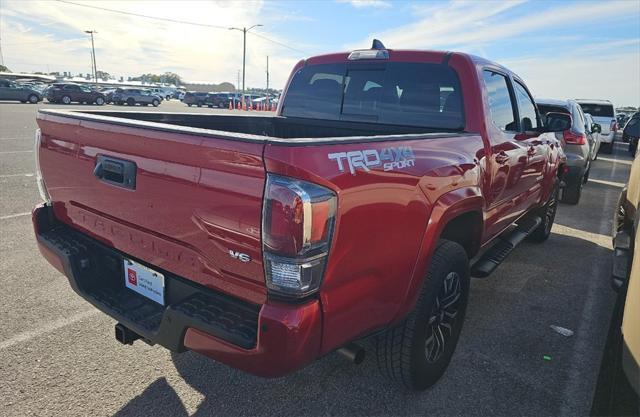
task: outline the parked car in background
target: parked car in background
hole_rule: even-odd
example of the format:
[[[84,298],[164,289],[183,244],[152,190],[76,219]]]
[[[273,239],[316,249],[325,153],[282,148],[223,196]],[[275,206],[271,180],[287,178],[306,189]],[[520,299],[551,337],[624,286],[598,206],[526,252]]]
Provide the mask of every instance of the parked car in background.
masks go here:
[[[626,299],[624,309],[622,327],[622,367],[631,385],[640,396],[640,252],[640,153],[638,153],[633,161],[628,183],[622,190],[615,213],[613,228],[613,257],[612,280],[613,287],[619,291],[626,292]]]
[[[184,97],[181,101],[186,104],[190,107],[193,105],[200,107],[207,105],[208,101],[208,97],[209,93],[203,92],[198,92],[190,91],[185,93]]]
[[[234,95],[231,93],[223,92],[221,93],[209,93],[207,103],[208,107],[228,108],[230,102],[234,102]]]
[[[90,89],[89,87],[73,83],[55,83],[47,90],[46,97],[48,101],[54,103],[71,104],[72,102],[102,105],[106,103],[106,98],[103,93]]]
[[[591,161],[596,160],[600,149],[601,143],[601,132],[597,129],[593,129],[593,126],[597,124],[593,119],[591,115],[587,113],[584,113],[585,119],[585,129],[587,133],[588,140],[591,146]]]
[[[173,93],[172,97],[181,101],[183,100],[184,96],[186,93],[186,91],[182,89],[176,89]]]
[[[116,92],[117,88],[104,88],[99,91],[105,95],[105,102],[108,103],[112,103],[113,101],[113,94]]]
[[[152,105],[156,107],[162,102],[162,98],[159,96],[146,89],[128,88],[119,88],[113,95],[113,102],[116,104],[121,105],[125,104],[131,106],[133,106],[137,104],[146,106],[147,105]]]
[[[584,113],[589,113],[593,118],[595,122],[601,126],[601,148],[604,153],[610,154],[612,153],[615,140],[615,136],[618,128],[615,109],[611,101],[607,100],[583,99],[575,99],[581,107]]]
[[[4,79],[0,79],[0,100],[18,101],[24,103],[28,103],[35,104],[42,101],[42,95],[40,91],[30,87],[20,85],[10,80]]]
[[[599,131],[600,126],[596,124],[588,126],[583,111],[575,100],[536,99],[537,106],[541,114],[546,115],[550,113],[566,113],[571,115],[572,123],[562,131],[556,133],[556,137],[561,143],[567,158],[567,166],[568,170],[564,178],[565,185],[562,191],[562,201],[569,204],[578,204],[581,196],[582,187],[588,180],[591,165],[596,147],[592,133]]]
[[[626,122],[630,119],[630,115],[628,115],[624,113],[618,113],[616,116],[617,123],[619,128],[621,128],[625,126]],[[624,137],[623,140],[624,142]]]
[[[623,130],[623,141],[629,143],[628,150],[631,155],[636,155],[637,150],[640,139],[640,112],[635,112],[631,117],[626,123]]]
[[[145,90],[149,91],[152,94],[158,96],[161,100],[162,101],[168,98],[167,92],[162,88],[152,87],[154,88],[149,88]]]

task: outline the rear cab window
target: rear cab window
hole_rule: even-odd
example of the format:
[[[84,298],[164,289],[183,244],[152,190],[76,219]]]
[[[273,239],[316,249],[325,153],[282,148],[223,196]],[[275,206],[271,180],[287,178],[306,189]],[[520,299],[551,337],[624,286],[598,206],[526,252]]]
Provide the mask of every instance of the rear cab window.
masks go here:
[[[311,65],[301,68],[294,75],[286,95],[282,112],[283,116],[329,120],[339,120],[432,128],[451,130],[464,130],[464,122],[461,87],[456,72],[449,66],[438,64],[387,62],[374,64],[368,63],[357,64],[351,63],[325,64]]]

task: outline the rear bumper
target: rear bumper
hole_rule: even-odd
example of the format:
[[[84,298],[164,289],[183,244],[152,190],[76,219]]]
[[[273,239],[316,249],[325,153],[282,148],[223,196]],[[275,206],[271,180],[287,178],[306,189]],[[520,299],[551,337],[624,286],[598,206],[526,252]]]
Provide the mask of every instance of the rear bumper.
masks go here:
[[[123,260],[127,256],[57,221],[50,206],[40,205],[35,208],[32,215],[39,251],[54,267],[66,275],[74,291],[97,308],[141,336],[148,343],[161,345],[173,351],[192,350],[234,367],[259,376],[274,377],[288,374],[310,363],[319,355],[321,339],[321,314],[319,300],[314,300],[298,305],[271,303],[255,305],[197,284],[166,271],[160,270],[165,276],[165,306],[154,302],[125,287]]]
[[[600,137],[601,143],[610,143],[614,142],[616,132],[611,131],[607,134],[602,134]]]

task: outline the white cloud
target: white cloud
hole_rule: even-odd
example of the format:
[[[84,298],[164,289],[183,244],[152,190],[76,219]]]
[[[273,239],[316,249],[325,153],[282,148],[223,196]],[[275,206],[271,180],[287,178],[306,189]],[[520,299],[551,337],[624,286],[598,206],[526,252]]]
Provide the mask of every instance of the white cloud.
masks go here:
[[[242,69],[242,32],[226,30],[231,21],[235,27],[262,23],[266,27],[254,29],[274,40],[287,44],[287,39],[281,39],[267,32],[271,20],[262,13],[263,3],[258,1],[248,3],[184,1],[180,2],[131,2],[107,1],[84,3],[89,5],[154,16],[222,26],[218,29],[158,21],[48,1],[3,1],[4,11],[2,26],[3,52],[6,65],[14,70],[31,71],[37,70],[90,72],[90,41],[83,31],[94,28],[97,32],[95,38],[98,69],[120,76],[133,76],[145,73],[177,72],[187,79],[216,82],[229,81],[236,83],[238,69]],[[280,87],[284,85],[291,68],[303,54],[292,51],[253,35],[247,35],[247,86],[264,86],[266,82],[265,66],[266,56],[270,56],[271,85]],[[59,40],[70,37],[74,40]]]
[[[362,9],[365,8],[379,9],[384,8],[388,8],[392,7],[391,2],[382,0],[337,0],[338,3],[347,3],[356,8]]]

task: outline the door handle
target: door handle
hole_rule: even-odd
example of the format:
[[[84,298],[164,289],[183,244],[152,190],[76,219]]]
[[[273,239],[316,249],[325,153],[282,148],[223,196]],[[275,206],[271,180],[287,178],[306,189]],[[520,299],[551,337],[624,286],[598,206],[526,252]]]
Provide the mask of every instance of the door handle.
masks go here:
[[[495,159],[498,164],[504,164],[509,160],[509,156],[504,151],[500,151],[499,153],[495,155]]]

